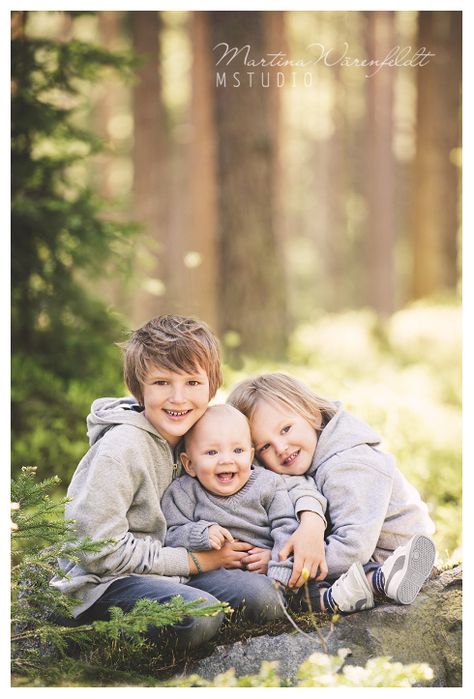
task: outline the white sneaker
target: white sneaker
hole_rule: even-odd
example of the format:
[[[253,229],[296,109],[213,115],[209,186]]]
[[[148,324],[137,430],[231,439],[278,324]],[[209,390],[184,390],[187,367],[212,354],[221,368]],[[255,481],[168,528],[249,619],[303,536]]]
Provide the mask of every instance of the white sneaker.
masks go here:
[[[341,612],[353,612],[368,609],[374,607],[374,599],[372,590],[366,578],[366,575],[360,562],[354,562],[346,573],[340,576],[331,587],[332,597]]]
[[[385,595],[401,604],[409,604],[413,602],[423,584],[430,574],[435,560],[435,546],[431,539],[422,535],[416,535],[405,545],[398,547],[394,552],[384,563],[381,568],[385,578]]]

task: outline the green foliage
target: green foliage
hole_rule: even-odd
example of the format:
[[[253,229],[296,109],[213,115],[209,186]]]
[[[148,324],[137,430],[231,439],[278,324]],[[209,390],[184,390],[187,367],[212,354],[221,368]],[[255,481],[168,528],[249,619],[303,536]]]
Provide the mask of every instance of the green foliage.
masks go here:
[[[23,25],[17,32],[12,43],[12,341],[13,348],[12,379],[13,466],[52,463],[56,472],[68,478],[80,455],[85,450],[83,422],[93,398],[100,394],[117,392],[121,388],[120,354],[113,349],[113,342],[120,338],[124,324],[117,314],[91,295],[86,285],[109,269],[111,261],[124,277],[128,274],[133,226],[112,219],[109,202],[107,208],[84,177],[84,162],[101,148],[101,142],[87,130],[83,114],[87,99],[83,89],[86,81],[97,81],[105,68],[127,73],[132,64],[128,57],[116,55],[84,42],[33,38],[28,36]],[[24,17],[25,13],[15,13],[16,17]]]
[[[426,663],[420,663],[404,665],[385,657],[380,657],[368,660],[365,667],[348,665],[344,666],[345,659],[350,652],[346,649],[339,649],[337,657],[321,653],[314,653],[299,667],[296,677],[296,687],[410,687],[416,684],[428,682],[434,676],[431,669]],[[181,687],[288,687],[291,683],[278,675],[278,662],[263,661],[259,673],[252,675],[245,675],[237,678],[233,668],[224,673],[218,675],[211,681],[207,681],[196,675],[192,675],[177,684]]]
[[[299,687],[307,687],[311,686],[326,687],[410,687],[417,683],[427,682],[433,678],[433,673],[430,667],[424,663],[417,663],[405,665],[398,662],[393,662],[390,658],[384,657],[369,659],[364,667],[348,665],[343,666],[345,659],[350,652],[346,649],[340,649],[337,656],[330,656],[319,653],[312,654],[300,667],[297,676],[297,683]]]
[[[296,376],[325,398],[343,401],[344,407],[368,422],[382,436],[384,448],[394,454],[399,468],[418,489],[430,508],[437,530],[435,537],[438,553],[441,559],[459,560],[461,535],[461,310],[455,303],[436,304],[427,302],[414,304],[398,312],[383,323],[370,310],[324,315],[316,322],[299,326],[291,336],[288,364],[258,363],[249,357],[241,371],[235,372],[225,367],[226,388],[247,376],[268,371],[283,370]],[[225,400],[226,390],[219,399]]]
[[[36,468],[25,466],[12,482],[12,658],[12,667],[16,684],[34,683],[35,678],[46,684],[54,683],[64,672],[68,674],[69,660],[66,655],[72,644],[81,650],[81,655],[76,661],[76,672],[82,673],[90,658],[96,662],[105,657],[109,668],[117,667],[117,643],[128,658],[136,660],[138,653],[142,663],[150,643],[142,635],[149,624],[159,627],[175,624],[187,616],[210,616],[229,611],[228,605],[220,603],[201,607],[199,600],[185,603],[181,597],[175,597],[165,606],[149,600],[140,600],[130,612],[125,613],[119,608],[112,608],[110,621],[97,621],[89,625],[73,626],[72,612],[75,602],[48,584],[53,575],[62,575],[55,558],[65,556],[78,563],[83,554],[100,550],[111,541],[76,540],[72,521],[63,521],[63,501],[58,503],[51,498],[51,491],[59,481],[56,476],[40,482],[36,482]],[[155,648],[152,654],[158,655]]]

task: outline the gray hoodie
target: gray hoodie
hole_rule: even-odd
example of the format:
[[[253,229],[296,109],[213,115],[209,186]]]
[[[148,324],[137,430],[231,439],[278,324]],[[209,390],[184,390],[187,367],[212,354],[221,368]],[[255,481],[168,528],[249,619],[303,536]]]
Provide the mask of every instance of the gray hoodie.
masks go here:
[[[186,549],[165,547],[166,523],[160,505],[162,495],[180,469],[169,445],[159,434],[143,414],[132,409],[133,399],[102,398],[94,401],[87,420],[90,448],[77,467],[67,493],[72,500],[66,506],[65,517],[74,521],[79,540],[87,536],[95,540],[113,539],[115,543],[108,546],[100,552],[82,555],[80,563],[76,564],[66,559],[60,559],[60,565],[68,578],[57,576],[50,583],[80,602],[74,610],[75,616],[83,612],[99,598],[113,581],[131,575],[177,576],[176,582],[189,575],[188,555]]]
[[[355,560],[364,564],[372,559],[381,564],[399,545],[405,544],[415,534],[432,535],[435,529],[426,505],[422,501],[418,492],[396,467],[394,457],[379,450],[381,439],[367,424],[343,410],[340,403],[336,402],[337,412],[323,429],[319,437],[312,464],[307,474],[313,477],[317,488],[327,499],[326,515],[328,522],[326,545],[326,560],[330,576],[337,576],[346,571]]]

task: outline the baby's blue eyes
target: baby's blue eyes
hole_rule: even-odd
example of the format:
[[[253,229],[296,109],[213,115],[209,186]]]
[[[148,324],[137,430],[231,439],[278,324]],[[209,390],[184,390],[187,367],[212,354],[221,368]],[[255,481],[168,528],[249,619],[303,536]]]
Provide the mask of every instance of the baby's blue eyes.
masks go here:
[[[240,447],[234,448],[234,453],[239,454],[243,453],[244,451],[244,449]],[[212,456],[217,455],[217,450],[213,450],[208,450],[206,453],[207,455]]]

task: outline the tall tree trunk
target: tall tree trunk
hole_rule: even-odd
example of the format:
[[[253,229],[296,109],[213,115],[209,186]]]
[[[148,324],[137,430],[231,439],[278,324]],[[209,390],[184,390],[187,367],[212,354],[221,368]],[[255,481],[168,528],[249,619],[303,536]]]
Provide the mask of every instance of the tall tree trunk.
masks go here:
[[[344,117],[348,115],[343,103],[345,91],[341,81],[341,67],[337,64],[325,73],[325,79],[331,81],[331,86],[325,88],[332,96],[331,113],[330,117],[333,124],[333,131],[331,135],[316,142],[314,149],[314,170],[319,196],[315,205],[314,225],[318,241],[318,255],[321,259],[320,267],[324,272],[324,279],[317,279],[317,294],[319,305],[329,311],[336,311],[346,307],[356,301],[350,289],[350,281],[347,269],[351,257],[345,221],[344,193],[345,170],[344,161],[344,137],[349,131],[348,124],[344,122]],[[341,13],[322,13],[322,26],[329,24],[334,31],[335,45],[342,44],[347,38],[342,22]]]
[[[191,311],[206,321],[215,329],[218,324],[217,295],[218,261],[217,246],[217,224],[216,137],[213,106],[212,55],[209,34],[210,30],[208,12],[193,12],[191,31],[193,50],[191,117],[192,129],[192,140],[190,146],[189,189],[191,200],[191,220],[192,240],[190,252],[198,254],[188,258],[187,288]]]
[[[394,256],[396,223],[395,210],[395,162],[392,148],[393,126],[393,110],[394,70],[390,67],[385,67],[376,72],[367,68],[367,95],[368,103],[367,126],[368,217],[367,224],[367,268],[366,283],[368,303],[381,315],[389,315],[395,308],[395,277]],[[368,58],[378,59],[388,54],[395,45],[394,12],[390,11],[367,12],[367,38]]]
[[[118,96],[120,88],[118,83],[109,82],[106,90],[101,91],[97,106],[97,129],[100,136],[107,144],[110,140],[109,125],[110,120],[116,113],[119,100]],[[106,50],[114,50],[119,40],[120,32],[121,13],[112,11],[98,11],[98,18],[99,32],[101,44]],[[114,161],[113,157],[109,153],[103,152],[98,159],[98,178],[100,193],[105,199],[112,196],[109,181]]]
[[[105,144],[105,149],[94,158],[94,180],[97,184],[100,195],[105,200],[112,200],[116,198],[116,193],[110,183],[117,163],[115,149],[109,150],[112,140],[110,129],[110,122],[112,118],[123,110],[124,94],[128,95],[128,90],[119,79],[111,78],[105,85],[101,83],[95,86],[97,98],[92,103],[96,105],[93,114],[95,130]],[[96,293],[121,311],[127,318],[130,314],[133,303],[131,298],[130,291],[117,274],[112,259],[105,267],[103,276],[100,281],[95,280],[93,285]],[[97,13],[100,43],[106,50],[115,51],[119,50],[122,36],[122,28],[123,12],[101,11]],[[123,214],[119,215],[115,212],[108,212],[104,214],[111,220],[124,219]]]
[[[282,255],[275,232],[274,193],[273,177],[278,162],[272,126],[272,101],[267,88],[261,86],[269,69],[245,66],[241,55],[228,66],[222,65],[214,67],[215,114],[218,138],[218,178],[219,188],[218,211],[219,249],[219,329],[227,346],[240,342],[238,353],[255,354],[267,357],[281,357],[285,352],[287,336],[286,301]],[[232,48],[249,45],[252,57],[259,59],[266,54],[265,31],[265,12],[210,12],[211,46],[224,42]],[[217,72],[226,74],[227,85],[217,86],[216,76]],[[233,75],[236,71],[240,73],[241,86],[234,86]]]
[[[143,227],[143,232],[137,243],[137,270],[143,287],[135,294],[133,321],[137,325],[165,309],[162,297],[168,276],[166,266],[166,238],[167,166],[165,114],[162,98],[160,67],[160,14],[155,11],[131,11],[133,45],[134,53],[146,60],[137,72],[138,81],[133,90],[134,139],[133,155],[134,173],[134,198],[135,218]]]
[[[282,90],[270,82],[270,87],[265,88],[268,94],[269,107],[272,117],[270,121],[270,136],[274,154],[272,176],[271,180],[272,192],[271,208],[273,212],[273,220],[274,234],[277,241],[277,248],[283,256],[285,246],[286,192],[286,184],[285,171],[282,160],[283,137],[282,122]],[[285,12],[279,11],[266,11],[264,15],[264,37],[265,51],[269,53],[280,53],[288,54],[288,46],[286,30]],[[284,271],[284,286],[288,286],[289,280],[286,265],[283,265]],[[282,67],[278,70],[285,75],[287,81],[289,72],[288,68]]]
[[[413,297],[418,298],[431,294],[441,288],[456,288],[458,276],[459,172],[453,155],[460,146],[461,137],[460,124],[461,98],[461,12],[439,12],[423,11],[418,14],[418,46],[423,46],[435,54],[427,65],[418,68],[417,81],[418,100],[415,175],[415,213],[413,247],[414,256],[413,275]]]

